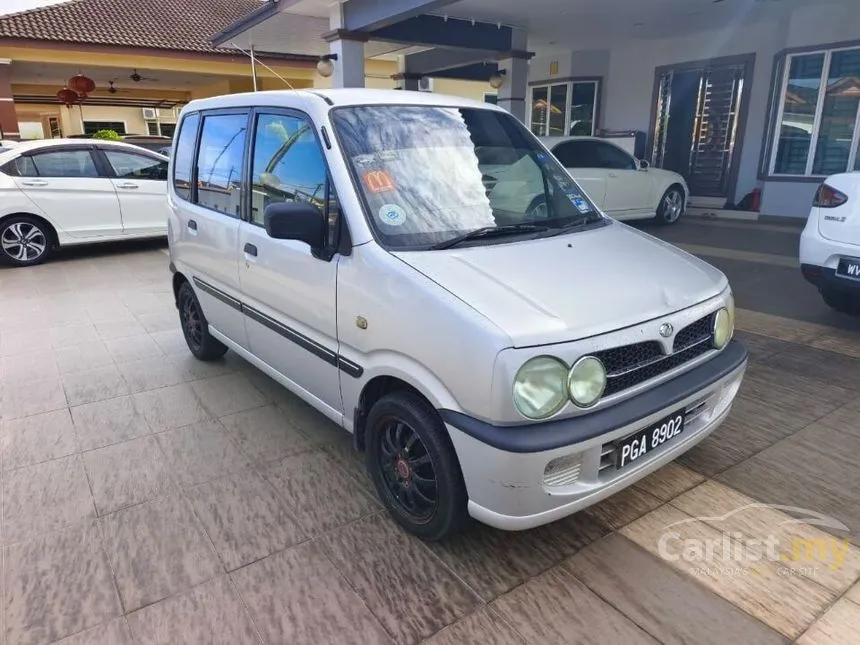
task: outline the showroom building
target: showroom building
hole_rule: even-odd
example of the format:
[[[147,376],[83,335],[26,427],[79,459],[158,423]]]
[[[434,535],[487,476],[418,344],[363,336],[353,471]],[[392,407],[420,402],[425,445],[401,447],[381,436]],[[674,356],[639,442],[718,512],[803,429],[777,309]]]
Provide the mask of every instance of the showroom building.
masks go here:
[[[333,7],[325,0],[273,0],[213,37],[214,44],[313,54],[326,59],[334,86],[364,86],[363,60],[384,43],[406,44],[395,79],[404,89],[426,87],[427,79],[483,80],[498,86],[498,103],[526,122],[535,133],[546,136],[593,134],[630,138],[629,147],[655,165],[680,172],[689,182],[694,207],[756,210],[763,216],[805,217],[818,184],[827,175],[860,167],[860,12],[856,0],[660,0],[646,3],[627,0],[544,0],[530,4],[509,0],[347,0]]]

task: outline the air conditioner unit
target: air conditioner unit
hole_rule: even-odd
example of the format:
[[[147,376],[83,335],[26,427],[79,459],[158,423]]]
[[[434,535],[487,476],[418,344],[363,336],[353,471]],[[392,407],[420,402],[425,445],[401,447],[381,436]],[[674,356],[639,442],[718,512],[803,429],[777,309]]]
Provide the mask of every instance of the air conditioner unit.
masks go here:
[[[434,79],[426,77],[423,77],[419,79],[418,87],[419,85],[419,91],[428,92],[433,92]]]
[[[158,119],[158,111],[154,108],[142,108],[143,120],[153,121]]]

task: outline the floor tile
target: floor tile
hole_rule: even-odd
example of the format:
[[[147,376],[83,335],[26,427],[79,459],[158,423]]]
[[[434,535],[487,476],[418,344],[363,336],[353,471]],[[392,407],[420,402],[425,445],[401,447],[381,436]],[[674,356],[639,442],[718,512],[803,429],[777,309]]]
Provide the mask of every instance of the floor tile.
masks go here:
[[[217,557],[195,520],[189,506],[180,497],[165,497],[119,511],[101,520],[105,538],[105,546],[113,568],[125,611],[130,612],[197,585],[220,574],[223,570]]]
[[[809,344],[817,348],[839,353],[856,358],[860,358],[860,339],[858,339],[856,332],[833,329],[827,332],[822,336],[812,339]]]
[[[94,326],[91,323],[60,326],[48,330],[53,348],[59,348],[82,344],[99,340],[99,337]]]
[[[231,576],[265,641],[269,643],[288,643],[292,645],[317,645],[321,643],[336,643],[344,645],[393,645],[394,641],[388,636],[378,621],[327,558],[318,544],[307,543],[271,556],[234,572]]]
[[[215,416],[220,417],[263,406],[267,403],[261,393],[241,374],[232,374],[193,382],[192,386],[205,407]]]
[[[152,429],[158,431],[180,427],[201,422],[210,419],[209,415],[203,407],[190,385],[183,384],[174,386],[162,388],[134,395],[135,402]]]
[[[860,359],[832,352],[801,345],[793,348],[789,351],[781,352],[761,360],[760,364],[784,373],[799,375],[820,380],[839,385],[848,389],[860,390]],[[850,384],[856,384],[855,388]]]
[[[99,337],[103,340],[111,340],[144,334],[147,332],[134,317],[130,317],[113,320],[109,320],[96,322],[94,326]]]
[[[116,365],[129,386],[130,392],[135,393],[179,384],[184,382],[184,378],[177,367],[161,356],[160,358],[154,358],[122,363]]]
[[[252,465],[233,443],[220,423],[216,421],[208,421],[165,432],[158,435],[157,439],[170,465],[173,476],[181,486],[186,487],[198,484],[248,468]]]
[[[93,493],[98,514],[105,515],[126,507],[141,503],[174,492],[174,485],[169,464],[163,455],[154,437],[148,436],[86,452],[83,456]]]
[[[371,494],[375,495],[375,489],[367,470],[365,461],[365,453],[357,451],[353,444],[351,434],[344,432],[344,436],[342,440],[322,445],[320,448],[330,456],[360,484]]]
[[[737,331],[734,337],[738,340],[747,348],[753,360],[757,362],[765,358],[786,350],[790,350],[802,346],[796,343],[792,343],[761,335],[750,332]]]
[[[318,444],[322,443],[337,442],[350,437],[349,433],[293,394],[285,390],[284,395],[278,403],[279,407],[293,424],[313,442]]]
[[[688,643],[699,645],[722,645],[726,643],[742,643],[746,645],[759,645],[785,643],[784,638],[722,598],[702,587],[689,576],[676,572],[671,566],[643,550],[619,534],[613,534],[580,551],[565,566],[590,589],[665,645],[682,645]]]
[[[623,643],[627,645],[641,644],[656,645],[656,641],[622,614],[597,596],[565,569],[554,568],[493,602],[492,606],[507,623],[530,642],[552,645],[590,645],[594,643]]]
[[[526,645],[526,641],[501,619],[491,609],[483,608],[447,627],[423,642],[426,645]]]
[[[233,645],[254,644],[261,643],[247,611],[232,586],[228,578],[220,577],[193,588],[186,592],[166,599],[137,611],[127,618],[137,645],[195,645],[199,644],[214,645]]]
[[[688,574],[711,591],[719,595],[788,638],[796,638],[812,623],[817,615],[835,599],[836,595],[809,579],[798,576],[785,575],[783,565],[768,560],[752,549],[745,549],[740,542],[726,540],[719,531],[666,504],[622,529],[621,533],[651,553],[664,556],[662,560],[680,571]],[[697,549],[681,550],[691,544],[700,545]]]
[[[51,378],[21,383],[10,381],[0,383],[0,418],[7,419],[13,419],[56,410],[66,407],[67,403],[63,386],[59,379]]]
[[[179,319],[176,309],[137,315],[137,319],[146,331],[150,333],[172,330],[179,328]]]
[[[769,404],[788,413],[811,422],[842,406],[856,397],[856,391],[814,378],[794,374],[762,365],[753,364],[748,367],[740,391],[746,397]]]
[[[227,570],[231,571],[294,545],[305,538],[302,531],[292,518],[286,505],[276,494],[271,485],[254,472],[246,471],[187,490],[189,499]]]
[[[757,541],[772,540],[773,548],[786,568],[803,575],[809,570],[807,577],[837,593],[845,592],[860,576],[860,549],[850,544],[846,531],[835,531],[838,522],[831,522],[814,511],[804,513],[802,509],[788,509],[772,508],[715,481],[709,481],[672,501],[672,505],[689,515],[698,518],[719,531],[746,543]],[[822,528],[817,528],[809,522],[822,522]]]
[[[129,388],[116,366],[111,366],[63,375],[63,384],[69,405],[74,406],[95,402],[129,394]]]
[[[3,475],[3,538],[6,543],[25,539],[95,517],[95,508],[81,457],[76,455],[2,473]]]
[[[27,329],[27,331],[17,331],[20,326],[16,323],[15,327],[16,331],[3,331],[0,335],[0,356],[4,357],[13,356],[19,354],[47,351],[52,349],[50,337],[44,330]]]
[[[55,644],[57,645],[135,645],[133,641],[125,618],[118,618],[111,621],[65,638]]]
[[[657,507],[662,503],[660,499],[649,493],[634,487],[630,487],[611,496],[596,504],[585,509],[585,514],[590,516],[599,522],[616,530],[626,525]]]
[[[797,645],[845,645],[852,642],[856,642],[860,633],[860,606],[846,599],[842,599],[836,603],[797,640]]]
[[[224,358],[217,361],[207,362],[201,361],[193,357],[188,350],[186,345],[186,351],[172,356],[171,360],[178,368],[186,381],[193,381],[212,378],[225,375],[231,374],[236,371],[238,362],[229,360],[229,352]]]
[[[160,349],[147,333],[142,335],[133,336],[105,341],[106,347],[116,363],[125,363],[129,362],[153,359],[163,355]]]
[[[844,596],[849,599],[858,604],[860,604],[860,583],[856,583]]]
[[[418,539],[407,534],[384,514],[377,514],[351,524],[325,536],[322,541],[333,562],[370,609],[399,643],[414,643],[435,633],[443,627],[472,612],[480,602],[476,595],[436,558],[426,548]],[[360,558],[355,557],[355,553],[362,553]]]
[[[164,354],[169,356],[176,355],[187,355],[189,351],[183,333],[179,328],[171,330],[151,333],[150,336],[156,343]]]
[[[13,381],[19,383],[50,378],[55,378],[59,376],[59,370],[53,351],[42,351],[22,354],[6,357],[0,357],[0,381]]]
[[[0,452],[4,469],[11,469],[34,464],[70,455],[79,451],[74,428],[68,408],[13,420],[0,422]]]
[[[109,564],[102,547],[98,527],[91,521],[75,527],[7,547],[3,550],[6,618],[6,642],[21,645],[28,643],[47,643],[99,624],[121,615],[121,609]]]
[[[67,374],[91,370],[112,365],[114,361],[102,340],[98,339],[65,347],[55,350],[56,358],[60,373]]]
[[[652,495],[661,501],[666,502],[704,481],[704,476],[675,462],[671,462],[636,483],[636,487]]]
[[[854,435],[860,436],[860,413],[850,405],[838,409],[826,416],[818,420],[819,424]]]
[[[377,502],[359,487],[352,478],[327,455],[319,451],[311,451],[288,457],[268,467],[263,473],[274,485],[303,529],[311,535],[317,535],[374,512],[380,508]]]
[[[71,414],[81,450],[90,450],[150,435],[150,428],[132,396],[123,396],[71,408]]]
[[[310,449],[313,444],[305,435],[296,430],[279,409],[273,406],[267,406],[223,417],[220,420],[236,443],[248,457],[257,462],[275,461],[292,454]]]

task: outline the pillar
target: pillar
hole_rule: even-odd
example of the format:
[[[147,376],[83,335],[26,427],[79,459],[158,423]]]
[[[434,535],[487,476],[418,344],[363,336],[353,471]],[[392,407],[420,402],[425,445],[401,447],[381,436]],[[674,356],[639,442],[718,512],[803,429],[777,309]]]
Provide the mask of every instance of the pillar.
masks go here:
[[[0,59],[0,139],[19,140],[20,138],[19,126],[12,93],[11,82],[11,59]]]
[[[528,67],[529,55],[527,51],[527,33],[521,29],[513,29],[511,43],[511,51],[501,56],[498,62],[498,67],[503,79],[503,84],[498,91],[498,105],[512,113],[515,117],[524,122],[526,117],[526,99],[528,87]]]
[[[398,72],[392,77],[397,83],[399,89],[411,91],[418,91],[420,88],[419,84],[421,77],[419,74],[410,73],[408,67],[408,60],[407,56],[398,56]]]
[[[364,42],[358,35],[347,32],[344,28],[343,6],[339,3],[334,6],[330,18],[331,31],[323,36],[329,43],[330,54],[337,58],[332,60],[333,66],[332,88],[365,88],[365,71]]]

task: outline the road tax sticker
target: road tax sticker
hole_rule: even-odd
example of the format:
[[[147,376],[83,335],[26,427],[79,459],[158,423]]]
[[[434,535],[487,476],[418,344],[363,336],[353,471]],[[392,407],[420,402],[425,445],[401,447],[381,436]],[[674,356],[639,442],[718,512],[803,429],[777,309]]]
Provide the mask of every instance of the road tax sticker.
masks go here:
[[[587,213],[591,211],[590,206],[582,196],[582,195],[574,191],[569,191],[566,193],[568,198],[571,202],[577,209],[581,213]]]
[[[379,209],[378,216],[382,223],[392,226],[401,226],[406,220],[406,216],[404,210],[399,205],[393,204],[385,204]]]
[[[536,156],[538,162],[544,163],[548,161],[548,156],[547,154],[543,152],[539,152]]]
[[[372,170],[363,174],[363,182],[369,192],[374,194],[391,191],[395,189],[395,185],[393,180],[389,173],[383,170]]]

